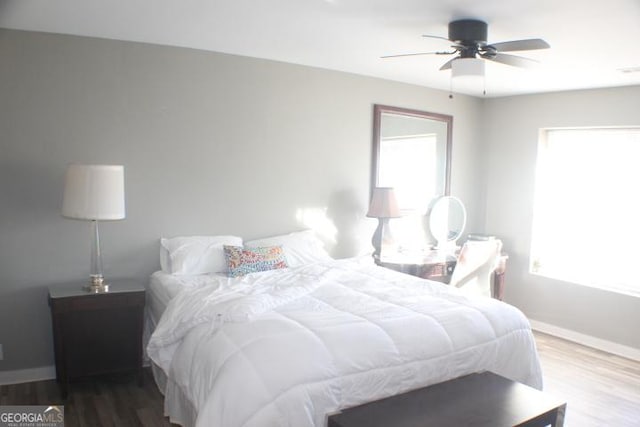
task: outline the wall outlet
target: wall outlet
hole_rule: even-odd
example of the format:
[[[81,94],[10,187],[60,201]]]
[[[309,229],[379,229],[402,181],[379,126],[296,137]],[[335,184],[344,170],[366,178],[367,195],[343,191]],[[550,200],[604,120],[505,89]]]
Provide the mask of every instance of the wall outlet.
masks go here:
[[[3,353],[3,346],[4,345],[0,344],[0,361],[2,361],[4,356]]]

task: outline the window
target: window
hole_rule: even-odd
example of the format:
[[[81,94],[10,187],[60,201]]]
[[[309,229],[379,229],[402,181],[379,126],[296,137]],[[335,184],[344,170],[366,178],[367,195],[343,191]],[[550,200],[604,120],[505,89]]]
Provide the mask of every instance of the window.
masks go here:
[[[561,280],[640,296],[640,280],[637,267],[640,250],[640,228],[637,224],[640,220],[640,128],[583,128],[579,129],[548,129],[542,131],[539,143],[530,269],[533,273]]]

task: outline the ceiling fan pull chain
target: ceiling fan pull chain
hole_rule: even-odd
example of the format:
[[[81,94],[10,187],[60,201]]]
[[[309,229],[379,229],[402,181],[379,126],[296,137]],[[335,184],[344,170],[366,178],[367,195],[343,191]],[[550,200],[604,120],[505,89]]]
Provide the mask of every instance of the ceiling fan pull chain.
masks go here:
[[[453,77],[451,73],[450,72],[449,81],[450,79],[449,90],[449,99],[453,99]]]

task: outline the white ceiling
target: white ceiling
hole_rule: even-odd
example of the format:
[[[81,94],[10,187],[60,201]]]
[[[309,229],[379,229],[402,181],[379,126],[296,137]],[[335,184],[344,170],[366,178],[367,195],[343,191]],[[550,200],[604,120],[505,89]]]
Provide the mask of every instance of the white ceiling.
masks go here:
[[[640,72],[622,73],[619,68],[640,67],[640,0],[585,1],[581,0],[225,0],[0,0],[0,27],[126,40],[185,47],[256,57],[343,71],[450,90],[450,71],[437,71],[449,56],[422,56],[380,60],[381,55],[448,49],[447,41],[423,38],[422,34],[447,36],[447,23],[453,19],[474,18],[489,22],[489,42],[542,37],[552,46],[547,50],[516,53],[542,62],[535,70],[525,70],[488,62],[486,72],[486,97],[563,90],[640,84]],[[466,89],[454,87],[454,91],[482,96],[482,84]]]

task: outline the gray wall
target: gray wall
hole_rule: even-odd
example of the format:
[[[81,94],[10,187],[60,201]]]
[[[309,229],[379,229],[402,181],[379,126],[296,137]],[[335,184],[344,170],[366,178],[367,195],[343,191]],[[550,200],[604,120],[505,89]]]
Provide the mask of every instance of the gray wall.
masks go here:
[[[615,293],[545,278],[527,273],[530,252],[535,170],[539,129],[547,127],[612,126],[639,125],[640,86],[619,88],[512,97],[486,100],[483,107],[484,117],[486,180],[486,231],[501,236],[510,255],[507,276],[506,300],[523,310],[530,318],[592,336],[640,349],[640,298]],[[627,186],[629,197],[638,197],[637,182],[622,182],[620,186]],[[600,203],[595,193],[593,203]],[[594,246],[593,251],[603,250]],[[638,224],[627,224],[634,228]]]
[[[89,223],[61,218],[60,209],[64,173],[68,162],[125,164],[127,219],[101,226],[106,277],[134,277],[144,282],[158,267],[158,240],[161,236],[231,233],[251,238],[304,228],[300,218],[316,218],[323,212],[340,232],[334,254],[346,257],[364,247],[376,222],[364,217],[369,193],[373,104],[378,103],[454,115],[452,193],[466,202],[471,221],[468,231],[480,231],[484,224],[484,201],[476,183],[480,174],[480,100],[463,96],[450,100],[445,92],[371,78],[287,64],[186,49],[68,36],[0,30],[0,306],[0,343],[4,345],[5,360],[0,363],[0,371],[53,365],[51,327],[46,298],[48,285],[81,280],[89,274]]]

